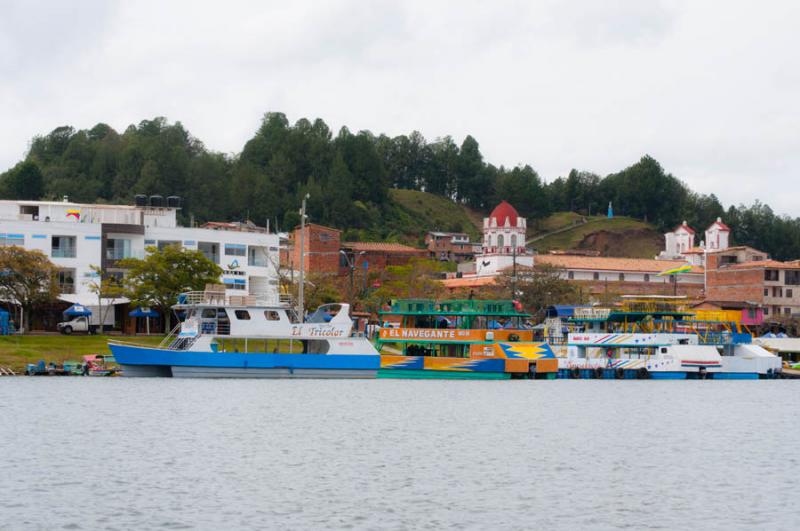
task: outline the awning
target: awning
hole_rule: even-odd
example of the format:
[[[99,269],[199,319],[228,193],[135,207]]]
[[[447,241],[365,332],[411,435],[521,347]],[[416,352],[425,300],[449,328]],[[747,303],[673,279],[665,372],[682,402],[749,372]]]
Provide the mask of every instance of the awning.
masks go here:
[[[68,317],[91,316],[93,312],[84,306],[78,304],[74,304],[62,313]]]
[[[148,308],[137,308],[129,313],[129,316],[134,317],[145,317],[154,318],[159,316],[158,312],[152,309]]]
[[[58,297],[58,299],[71,304],[80,304],[83,302],[89,302],[88,306],[94,307],[98,306],[98,298],[94,295],[63,294]],[[116,298],[102,298],[100,301],[103,306],[110,306],[129,303],[130,299],[123,297]]]

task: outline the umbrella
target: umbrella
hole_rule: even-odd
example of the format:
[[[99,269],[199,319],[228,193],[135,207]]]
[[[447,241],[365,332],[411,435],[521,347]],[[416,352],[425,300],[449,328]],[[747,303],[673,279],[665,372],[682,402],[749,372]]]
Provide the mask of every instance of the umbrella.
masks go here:
[[[82,305],[78,304],[74,304],[67,309],[62,313],[67,317],[90,316],[92,315],[92,311]]]
[[[129,316],[134,317],[158,317],[158,312],[149,308],[143,308],[139,307],[130,312],[129,311]]]
[[[138,307],[129,313],[129,316],[138,318],[139,317],[146,317],[146,332],[148,336],[150,333],[149,319],[152,317],[158,317],[158,312],[155,311],[149,308]]]

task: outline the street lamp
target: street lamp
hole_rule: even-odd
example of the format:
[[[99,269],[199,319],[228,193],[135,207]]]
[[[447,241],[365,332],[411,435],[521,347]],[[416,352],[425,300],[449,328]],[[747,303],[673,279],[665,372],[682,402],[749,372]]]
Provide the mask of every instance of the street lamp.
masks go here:
[[[365,254],[365,250],[353,255],[353,256],[348,255],[346,251],[340,249],[340,253],[345,259],[350,270],[350,304],[352,305],[353,301],[354,291],[354,274],[357,258],[357,256],[361,256]]]

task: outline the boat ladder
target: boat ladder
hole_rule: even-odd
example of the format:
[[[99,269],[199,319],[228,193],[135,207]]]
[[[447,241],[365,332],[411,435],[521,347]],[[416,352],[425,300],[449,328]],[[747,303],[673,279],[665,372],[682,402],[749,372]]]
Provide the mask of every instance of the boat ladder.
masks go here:
[[[16,374],[11,368],[7,367],[0,366],[0,376],[15,376]]]

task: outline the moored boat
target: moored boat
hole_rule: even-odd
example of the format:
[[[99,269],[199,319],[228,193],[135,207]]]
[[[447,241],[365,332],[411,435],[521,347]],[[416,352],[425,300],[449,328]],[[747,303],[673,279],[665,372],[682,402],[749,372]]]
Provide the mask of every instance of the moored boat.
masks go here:
[[[611,378],[622,379],[641,378],[664,379],[753,379],[777,377],[781,370],[781,359],[752,342],[752,334],[738,322],[710,320],[686,308],[684,297],[652,296],[625,296],[620,307],[604,308],[590,307],[574,308],[571,313],[549,320],[546,327],[548,340],[558,356],[560,378]]]
[[[557,370],[557,362],[547,343],[533,341],[533,331],[524,323],[530,316],[511,300],[452,300],[405,299],[394,301],[389,308],[381,312],[384,323],[377,340],[381,361],[380,378],[450,379],[481,379],[540,378],[554,377]]]
[[[304,322],[289,305],[260,304],[255,299],[244,305],[241,296],[234,301],[222,292],[208,291],[184,293],[175,309],[185,315],[184,319],[157,348],[112,341],[109,345],[114,357],[122,367],[124,376],[146,376],[228,378],[375,378],[380,363],[378,353],[367,338],[352,335],[353,324],[347,304],[323,305]]]

